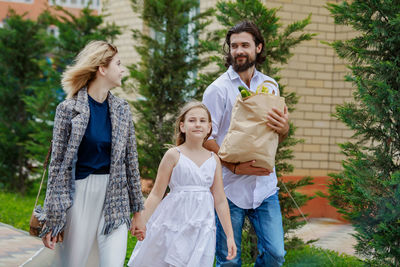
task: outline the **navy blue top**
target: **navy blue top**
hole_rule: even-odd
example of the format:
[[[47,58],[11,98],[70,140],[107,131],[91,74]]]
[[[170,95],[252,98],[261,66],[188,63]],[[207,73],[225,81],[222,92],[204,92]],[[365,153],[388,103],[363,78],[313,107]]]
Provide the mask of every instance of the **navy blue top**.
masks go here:
[[[87,177],[91,174],[108,174],[109,172],[111,157],[111,122],[107,98],[102,104],[96,101],[88,94],[88,99],[90,110],[90,116],[87,128],[79,147],[78,154],[78,159],[76,165],[75,179],[83,179]]]

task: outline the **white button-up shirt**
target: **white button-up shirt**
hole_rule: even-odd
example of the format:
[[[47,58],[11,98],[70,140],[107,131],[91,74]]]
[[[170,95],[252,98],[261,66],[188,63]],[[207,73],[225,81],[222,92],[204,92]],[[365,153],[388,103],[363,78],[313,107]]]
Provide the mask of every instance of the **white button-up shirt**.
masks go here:
[[[215,139],[216,143],[220,146],[228,131],[230,125],[232,109],[237,97],[239,93],[238,86],[242,85],[255,93],[257,88],[263,81],[268,80],[272,81],[277,84],[275,80],[267,76],[256,70],[255,71],[250,83],[250,88],[243,82],[237,73],[233,69],[231,65],[228,70],[210,85],[208,87],[204,93],[203,98],[203,102],[210,111],[212,118],[212,133],[209,139]],[[277,186],[277,176],[274,168],[272,173],[267,176],[243,175],[237,175],[233,173],[227,168],[222,167],[224,187],[227,198],[240,208],[245,209],[254,209],[261,205],[262,201],[276,193],[279,188]],[[279,94],[278,87],[274,94]]]

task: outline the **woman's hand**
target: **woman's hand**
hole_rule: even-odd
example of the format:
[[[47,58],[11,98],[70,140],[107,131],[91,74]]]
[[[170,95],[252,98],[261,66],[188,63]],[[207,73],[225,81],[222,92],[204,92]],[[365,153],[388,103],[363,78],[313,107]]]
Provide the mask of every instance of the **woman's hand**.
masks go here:
[[[52,237],[51,236],[51,232],[47,233],[44,237],[43,235],[42,239],[44,246],[50,249],[54,250],[55,246],[55,245],[58,241],[58,236]]]
[[[233,237],[229,237],[228,239],[227,237],[227,242],[228,256],[226,258],[227,260],[231,260],[235,258],[237,254],[237,248]]]

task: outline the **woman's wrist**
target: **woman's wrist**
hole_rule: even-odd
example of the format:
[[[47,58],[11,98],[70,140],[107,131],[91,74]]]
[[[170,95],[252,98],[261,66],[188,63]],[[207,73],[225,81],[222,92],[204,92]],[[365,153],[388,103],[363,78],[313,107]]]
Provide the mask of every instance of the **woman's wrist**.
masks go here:
[[[142,217],[142,214],[140,210],[139,212],[135,212],[133,215],[133,219],[137,219]]]

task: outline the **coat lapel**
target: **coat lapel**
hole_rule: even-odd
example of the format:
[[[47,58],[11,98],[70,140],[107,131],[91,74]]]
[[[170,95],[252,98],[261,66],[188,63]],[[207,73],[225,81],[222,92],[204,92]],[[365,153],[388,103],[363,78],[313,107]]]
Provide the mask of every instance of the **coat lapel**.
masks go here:
[[[74,145],[79,146],[88,124],[90,116],[90,110],[88,100],[87,89],[86,87],[81,89],[78,93],[76,97],[76,102],[74,108],[74,109],[77,114],[71,121],[72,124],[71,137],[74,138]]]
[[[114,96],[109,92],[108,95],[108,101],[110,116],[112,130],[111,153],[111,165],[115,164],[117,158],[119,158],[120,153],[122,150],[123,143],[121,138],[122,138],[126,135],[121,131],[125,128],[121,124],[124,120],[124,115],[121,108],[121,100]]]

